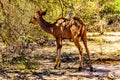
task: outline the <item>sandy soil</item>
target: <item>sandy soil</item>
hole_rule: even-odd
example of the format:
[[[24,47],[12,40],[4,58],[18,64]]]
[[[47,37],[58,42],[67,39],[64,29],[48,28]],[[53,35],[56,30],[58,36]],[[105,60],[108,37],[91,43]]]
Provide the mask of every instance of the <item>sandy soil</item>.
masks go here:
[[[83,55],[84,63],[83,61],[84,66],[81,72],[80,72],[77,70],[79,61],[79,56],[78,58],[79,53],[73,42],[65,41],[63,42],[62,55],[62,63],[61,68],[55,69],[53,69],[54,63],[55,62],[56,48],[55,46],[49,46],[51,45],[40,47],[42,46],[35,48],[37,49],[32,50],[30,54],[28,54],[32,57],[33,55],[35,58],[39,63],[39,68],[35,70],[28,70],[30,71],[22,70],[15,70],[0,68],[0,80],[120,80],[120,46],[119,35],[113,36],[111,36],[111,35],[108,37],[102,36],[98,37],[94,39],[93,38],[95,37],[91,36],[88,37],[90,41],[88,42],[88,46],[91,54],[92,64],[93,62],[94,71],[92,72],[89,71],[89,68],[87,64],[86,53],[84,49],[83,53],[84,57]],[[112,39],[115,39],[116,36],[117,41]],[[83,46],[82,42],[80,42],[82,46]],[[1,46],[1,48],[4,48],[4,46]],[[112,37],[110,39],[110,36]],[[91,40],[92,38],[93,40]],[[1,43],[0,45],[2,45]]]

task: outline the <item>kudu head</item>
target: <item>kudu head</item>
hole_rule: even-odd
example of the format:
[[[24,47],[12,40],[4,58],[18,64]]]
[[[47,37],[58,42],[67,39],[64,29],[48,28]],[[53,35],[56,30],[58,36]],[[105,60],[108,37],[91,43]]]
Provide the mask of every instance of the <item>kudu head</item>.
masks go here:
[[[36,12],[34,16],[30,19],[29,23],[36,24],[38,24],[40,17],[43,17],[41,16],[46,15],[47,10],[44,11],[40,10]]]

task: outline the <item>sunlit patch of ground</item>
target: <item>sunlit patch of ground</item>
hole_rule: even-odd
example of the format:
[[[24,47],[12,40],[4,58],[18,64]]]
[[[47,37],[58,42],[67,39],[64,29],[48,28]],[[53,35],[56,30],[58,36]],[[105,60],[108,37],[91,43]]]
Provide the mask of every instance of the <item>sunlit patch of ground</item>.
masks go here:
[[[47,80],[120,80],[120,41],[118,40],[120,36],[118,35],[112,35],[112,37],[110,33],[109,34],[110,37],[100,36],[95,36],[97,35],[91,36],[89,35],[88,37],[90,41],[88,41],[88,47],[90,51],[91,54],[90,54],[94,69],[93,73],[89,71],[89,68],[87,64],[86,52],[83,46],[83,57],[84,63],[83,61],[84,66],[81,72],[78,72],[77,67],[78,69],[79,63],[79,54],[78,50],[75,46],[74,43],[67,40],[63,41],[62,54],[62,61],[61,68],[55,69],[53,69],[54,64],[55,60],[56,52],[56,46],[45,46],[41,47],[41,46],[37,48],[27,55],[29,55],[34,58],[39,62],[39,66],[37,69],[33,70],[21,70],[9,68],[6,69],[2,68],[0,70],[0,80],[6,79],[8,80],[15,79],[20,80],[18,79],[33,80],[38,80],[36,79]],[[82,44],[84,43],[80,42],[82,46],[84,45]],[[0,48],[4,48],[4,45],[3,47]],[[115,39],[116,36],[116,41]]]

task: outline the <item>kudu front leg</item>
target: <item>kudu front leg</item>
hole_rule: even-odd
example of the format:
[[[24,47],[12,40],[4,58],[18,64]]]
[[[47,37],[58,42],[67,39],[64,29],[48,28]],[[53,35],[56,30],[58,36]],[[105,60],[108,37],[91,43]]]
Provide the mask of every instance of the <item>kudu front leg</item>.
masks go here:
[[[57,53],[56,60],[54,68],[55,70],[56,68],[61,66],[61,54],[62,42],[61,40],[56,40],[57,46]]]

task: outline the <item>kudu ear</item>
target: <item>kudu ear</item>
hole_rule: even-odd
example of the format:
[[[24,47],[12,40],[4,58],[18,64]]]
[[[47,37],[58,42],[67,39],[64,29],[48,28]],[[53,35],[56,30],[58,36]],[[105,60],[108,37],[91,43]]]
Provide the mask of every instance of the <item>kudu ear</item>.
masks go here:
[[[41,15],[41,10],[37,11],[37,14],[40,15]]]
[[[47,9],[44,11],[43,11],[41,15],[46,15],[47,11]]]
[[[44,11],[42,11],[40,10],[36,12],[40,15],[46,15],[47,9]]]

